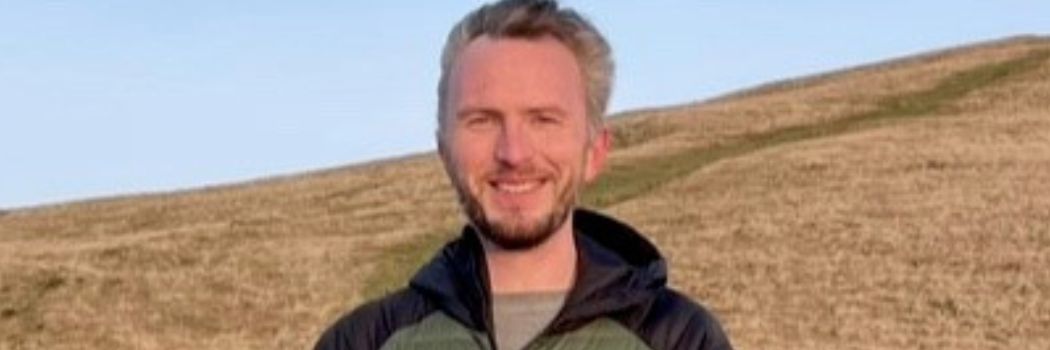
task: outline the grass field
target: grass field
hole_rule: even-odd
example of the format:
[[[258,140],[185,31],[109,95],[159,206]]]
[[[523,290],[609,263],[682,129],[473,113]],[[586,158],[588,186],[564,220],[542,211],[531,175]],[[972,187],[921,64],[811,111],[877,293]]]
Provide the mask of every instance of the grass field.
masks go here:
[[[615,215],[644,231],[670,259],[672,284],[711,307],[720,317],[740,349],[1045,349],[1050,348],[1050,171],[1050,38],[1021,37],[952,49],[766,85],[709,101],[631,112],[611,119],[616,142],[609,171],[585,193],[584,204]],[[463,223],[436,156],[423,155],[207,189],[91,200],[0,212],[0,349],[149,349],[306,348],[333,319],[364,300],[397,288]]]

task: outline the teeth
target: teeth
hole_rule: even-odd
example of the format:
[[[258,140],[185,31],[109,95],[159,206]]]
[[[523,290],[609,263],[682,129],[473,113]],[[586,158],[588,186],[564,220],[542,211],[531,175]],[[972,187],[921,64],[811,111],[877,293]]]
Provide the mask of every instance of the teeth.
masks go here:
[[[500,182],[497,183],[496,186],[498,190],[514,194],[526,192],[534,189],[539,186],[539,181],[531,181],[529,182],[520,182],[516,183]]]

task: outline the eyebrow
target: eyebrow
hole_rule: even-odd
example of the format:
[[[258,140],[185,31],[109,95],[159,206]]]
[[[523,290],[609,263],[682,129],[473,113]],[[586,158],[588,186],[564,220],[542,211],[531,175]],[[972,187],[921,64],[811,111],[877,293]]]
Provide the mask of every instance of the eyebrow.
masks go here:
[[[474,114],[482,114],[496,116],[501,115],[501,113],[495,109],[491,108],[479,107],[468,107],[455,112],[456,119],[461,119]]]
[[[461,120],[469,116],[479,114],[490,116],[502,117],[504,113],[496,108],[476,106],[468,106],[455,112],[453,116],[457,120]],[[555,105],[539,105],[541,106],[527,108],[523,111],[525,115],[548,114],[558,118],[564,118],[569,114],[565,109]]]
[[[557,106],[545,106],[537,107],[526,109],[526,114],[548,113],[553,114],[559,117],[562,117],[568,114],[564,109]]]

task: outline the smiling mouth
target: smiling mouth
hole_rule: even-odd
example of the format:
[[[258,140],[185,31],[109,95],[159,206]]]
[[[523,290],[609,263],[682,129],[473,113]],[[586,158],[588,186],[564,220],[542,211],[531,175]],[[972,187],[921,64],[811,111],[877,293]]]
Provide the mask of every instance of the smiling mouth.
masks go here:
[[[532,180],[495,180],[489,181],[489,185],[500,192],[512,194],[519,194],[531,192],[541,187],[547,180],[541,179],[534,179]]]

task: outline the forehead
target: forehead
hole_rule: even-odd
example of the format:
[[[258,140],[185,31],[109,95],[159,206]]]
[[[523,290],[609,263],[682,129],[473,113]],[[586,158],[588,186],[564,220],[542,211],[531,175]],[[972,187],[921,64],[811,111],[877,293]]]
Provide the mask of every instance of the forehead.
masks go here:
[[[450,89],[452,105],[501,104],[507,105],[526,104],[556,104],[562,107],[574,107],[585,100],[584,87],[577,61],[571,50],[553,37],[543,37],[532,39],[506,38],[494,38],[483,36],[472,41],[462,50],[451,72]]]

